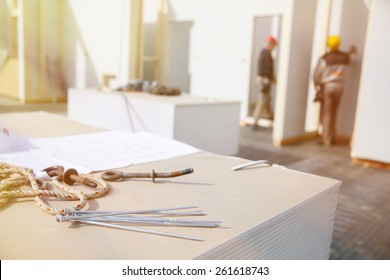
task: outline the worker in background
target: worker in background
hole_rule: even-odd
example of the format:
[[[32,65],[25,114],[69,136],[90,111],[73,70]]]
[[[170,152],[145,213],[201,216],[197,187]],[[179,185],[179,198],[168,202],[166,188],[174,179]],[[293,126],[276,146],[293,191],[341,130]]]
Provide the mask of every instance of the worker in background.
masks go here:
[[[273,50],[277,44],[277,40],[272,36],[267,36],[265,39],[264,46],[260,53],[258,61],[258,65],[256,81],[257,86],[259,90],[259,95],[253,115],[254,121],[253,127],[255,130],[258,126],[258,122],[261,117],[273,119],[273,110],[271,110],[271,85],[276,82],[274,74],[274,61],[272,55]]]
[[[337,114],[344,87],[346,71],[346,69],[350,62],[350,56],[356,52],[356,48],[352,45],[349,53],[338,50],[341,43],[339,36],[329,36],[327,42],[328,52],[320,57],[317,63],[314,73],[314,82],[317,93],[314,101],[319,102],[321,106],[320,113],[320,122],[322,126],[323,133],[322,137],[324,145],[328,147],[335,143]]]

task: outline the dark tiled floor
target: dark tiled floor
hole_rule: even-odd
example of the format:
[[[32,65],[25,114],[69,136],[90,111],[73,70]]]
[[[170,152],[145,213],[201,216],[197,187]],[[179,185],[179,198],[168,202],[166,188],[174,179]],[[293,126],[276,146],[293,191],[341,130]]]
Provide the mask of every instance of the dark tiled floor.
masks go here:
[[[353,164],[350,157],[350,148],[345,145],[338,145],[326,148],[319,144],[314,140],[297,145],[278,148],[272,145],[272,128],[262,128],[253,132],[250,127],[242,127],[241,131],[240,144],[238,156],[253,160],[264,159],[293,169],[340,180],[343,182],[340,191],[335,220],[335,226],[331,250],[331,259],[352,259],[373,260],[390,259],[390,171]]]

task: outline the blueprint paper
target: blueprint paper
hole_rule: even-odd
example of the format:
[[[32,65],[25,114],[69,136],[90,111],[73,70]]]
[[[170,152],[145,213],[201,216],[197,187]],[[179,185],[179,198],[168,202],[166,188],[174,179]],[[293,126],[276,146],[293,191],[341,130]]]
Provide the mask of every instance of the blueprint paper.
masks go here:
[[[5,161],[6,162],[31,168],[35,170],[41,170],[43,166],[57,165],[55,164],[77,167],[85,171],[99,171],[124,167],[133,164],[137,164],[166,159],[193,153],[200,151],[189,145],[173,140],[147,133],[133,133],[113,131],[103,132],[71,136],[38,138],[28,138],[29,143],[34,147],[24,153],[14,153],[11,158],[9,155]]]

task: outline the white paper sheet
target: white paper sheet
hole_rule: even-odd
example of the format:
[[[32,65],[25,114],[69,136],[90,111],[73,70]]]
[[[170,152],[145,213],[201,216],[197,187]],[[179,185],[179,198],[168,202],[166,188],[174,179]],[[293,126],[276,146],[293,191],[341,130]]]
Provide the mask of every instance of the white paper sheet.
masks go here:
[[[186,144],[173,140],[164,138],[148,133],[132,133],[111,131],[96,133],[71,136],[40,138],[28,138],[29,141],[35,148],[23,153],[17,153],[3,161],[13,164],[19,165],[31,168],[37,171],[52,165],[57,165],[72,166],[77,169],[78,167],[80,173],[87,173],[91,171],[99,171],[124,167],[132,164],[136,164],[166,159],[196,152],[200,150]]]
[[[93,170],[78,165],[74,163],[68,162],[61,160],[59,160],[41,153],[39,149],[32,149],[27,151],[16,153],[11,154],[13,155],[2,160],[0,156],[0,161],[6,162],[6,163],[32,169],[35,171],[33,172],[41,177],[45,175],[40,175],[40,171],[50,166],[59,165],[63,166],[65,169],[74,168],[80,173],[89,173]]]
[[[11,153],[22,151],[26,151],[32,148],[34,148],[33,147],[29,140],[26,138],[18,135],[12,131],[0,124],[0,154],[2,154]]]

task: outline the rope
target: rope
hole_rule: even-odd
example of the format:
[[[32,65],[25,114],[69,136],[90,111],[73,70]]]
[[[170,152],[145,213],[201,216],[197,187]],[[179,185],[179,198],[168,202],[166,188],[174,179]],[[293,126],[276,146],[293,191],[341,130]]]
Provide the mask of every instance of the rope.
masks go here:
[[[78,204],[73,209],[78,210],[82,209],[86,206],[88,199],[95,199],[101,197],[108,192],[109,188],[108,184],[103,180],[94,176],[85,174],[79,175],[96,182],[98,186],[94,192],[86,193],[72,187],[70,187],[56,178],[50,181],[43,180],[34,176],[33,170],[4,163],[0,163],[0,207],[1,207],[8,203],[11,198],[28,198],[33,197],[38,207],[44,211],[54,215],[57,214],[64,214],[66,209],[52,207],[40,197],[47,197],[58,198],[62,200],[79,200]],[[48,190],[46,189],[49,183],[63,192]],[[33,190],[21,190],[20,187],[31,187]]]

